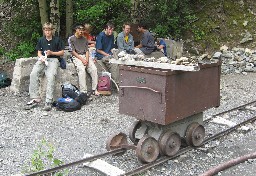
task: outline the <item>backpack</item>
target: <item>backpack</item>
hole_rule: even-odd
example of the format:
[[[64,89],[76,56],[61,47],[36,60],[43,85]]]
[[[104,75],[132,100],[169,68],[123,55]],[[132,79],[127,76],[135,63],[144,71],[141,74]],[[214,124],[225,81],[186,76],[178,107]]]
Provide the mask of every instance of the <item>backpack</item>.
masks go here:
[[[61,85],[62,89],[62,97],[64,98],[69,97],[74,99],[78,97],[80,94],[80,92],[78,88],[74,85],[69,83],[64,83],[66,84]]]
[[[68,97],[64,98],[59,98],[57,101],[53,102],[53,106],[60,110],[62,110],[66,112],[72,112],[78,110],[82,109],[81,108],[81,104],[77,101],[72,98]]]
[[[69,83],[66,83],[62,85],[62,97],[64,98],[68,98],[66,97],[72,98],[78,102],[82,105],[85,105],[89,97],[86,93],[80,92],[78,88],[74,85]]]
[[[11,84],[11,79],[6,76],[8,75],[4,72],[0,72],[0,88],[4,88],[10,86]]]
[[[98,91],[110,91],[111,89],[111,81],[109,76],[105,75],[104,76],[100,76],[98,80]]]

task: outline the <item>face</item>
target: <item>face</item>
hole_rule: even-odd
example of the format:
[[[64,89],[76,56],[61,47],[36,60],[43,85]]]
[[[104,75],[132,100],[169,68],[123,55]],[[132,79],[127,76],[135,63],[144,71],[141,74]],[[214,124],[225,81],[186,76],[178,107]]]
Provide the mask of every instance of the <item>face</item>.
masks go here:
[[[142,30],[143,28],[138,26],[137,30],[138,32],[142,32]]]
[[[89,30],[85,29],[84,32],[84,33],[89,34],[90,33]]]
[[[124,33],[127,35],[130,33],[131,29],[130,25],[125,25],[123,29]]]
[[[83,37],[84,32],[84,28],[77,28],[76,30],[76,34],[81,37],[82,35]]]
[[[45,36],[47,37],[51,37],[52,35],[52,29],[48,28],[44,28],[43,31]]]
[[[105,29],[105,34],[109,36],[113,34],[114,28],[109,27]]]

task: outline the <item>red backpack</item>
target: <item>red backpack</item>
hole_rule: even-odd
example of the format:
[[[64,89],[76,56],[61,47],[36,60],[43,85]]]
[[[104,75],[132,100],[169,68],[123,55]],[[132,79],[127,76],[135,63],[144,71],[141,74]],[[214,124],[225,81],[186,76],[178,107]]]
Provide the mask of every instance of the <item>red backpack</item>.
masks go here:
[[[109,76],[105,75],[104,76],[100,76],[98,80],[98,86],[97,88],[100,93],[100,94],[105,95],[110,95],[111,93],[111,81]]]

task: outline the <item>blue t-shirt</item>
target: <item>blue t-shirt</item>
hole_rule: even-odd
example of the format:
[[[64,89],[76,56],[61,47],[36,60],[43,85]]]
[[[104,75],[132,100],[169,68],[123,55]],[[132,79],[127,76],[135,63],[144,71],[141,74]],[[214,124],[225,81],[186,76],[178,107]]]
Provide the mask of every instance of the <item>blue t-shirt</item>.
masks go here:
[[[98,49],[102,50],[107,53],[111,55],[112,55],[111,49],[114,48],[114,35],[107,36],[104,31],[102,32],[97,36],[96,41],[96,50]],[[101,59],[105,56],[101,54],[97,52],[96,52],[96,55],[97,59]]]
[[[159,45],[163,45],[164,46],[163,49],[163,53],[166,57],[167,56],[166,45],[165,41],[162,39],[160,39],[159,44]]]

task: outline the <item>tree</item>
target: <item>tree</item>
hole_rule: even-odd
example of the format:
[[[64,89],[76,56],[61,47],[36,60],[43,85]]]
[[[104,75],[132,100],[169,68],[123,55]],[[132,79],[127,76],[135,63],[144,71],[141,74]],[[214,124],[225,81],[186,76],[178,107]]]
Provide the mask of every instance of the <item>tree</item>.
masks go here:
[[[67,38],[72,32],[71,26],[73,25],[73,4],[72,0],[66,0],[66,32],[65,37]]]
[[[46,0],[38,0],[39,5],[39,9],[41,21],[42,26],[44,23],[49,21],[49,19],[47,11],[47,4]]]
[[[59,36],[60,30],[60,19],[59,4],[59,0],[51,0],[50,5],[50,22],[53,24],[54,30],[55,35]]]

